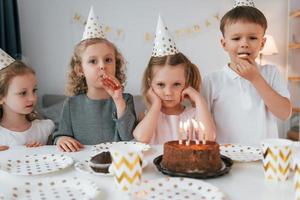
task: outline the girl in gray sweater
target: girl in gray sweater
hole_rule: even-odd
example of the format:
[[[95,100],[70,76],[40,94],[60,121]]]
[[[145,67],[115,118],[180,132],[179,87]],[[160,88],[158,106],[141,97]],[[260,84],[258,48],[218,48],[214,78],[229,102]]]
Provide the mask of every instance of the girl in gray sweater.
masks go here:
[[[113,43],[104,38],[101,31],[94,33],[86,31],[82,40],[75,48],[71,61],[67,89],[69,96],[64,103],[58,131],[54,133],[53,138],[54,142],[60,150],[65,151],[72,152],[80,150],[83,146],[83,144],[92,145],[103,142],[120,141],[127,141],[133,139],[132,133],[136,123],[136,117],[132,95],[123,93],[123,87],[126,78],[125,73],[125,63],[123,58]],[[97,26],[88,30],[95,30],[101,26]],[[95,24],[87,22],[87,26]],[[89,20],[94,18],[89,16]]]

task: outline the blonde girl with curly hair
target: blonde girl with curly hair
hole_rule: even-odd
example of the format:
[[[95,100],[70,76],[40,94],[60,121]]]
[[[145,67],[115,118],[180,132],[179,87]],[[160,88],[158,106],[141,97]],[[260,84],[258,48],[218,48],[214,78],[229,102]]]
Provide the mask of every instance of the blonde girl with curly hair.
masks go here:
[[[67,92],[69,96],[64,103],[58,130],[54,135],[54,142],[58,147],[62,151],[72,152],[80,150],[85,145],[95,145],[103,142],[122,141],[127,141],[133,139],[132,132],[136,124],[136,117],[134,109],[133,96],[127,93],[123,93],[123,89],[125,82],[125,62],[122,56],[114,44],[98,34],[100,30],[94,34],[93,31],[99,29],[98,21],[90,23],[89,20],[96,20],[95,16],[89,17],[83,39],[78,45],[76,45],[70,64],[70,69],[67,88]],[[89,27],[90,24],[95,27]]]

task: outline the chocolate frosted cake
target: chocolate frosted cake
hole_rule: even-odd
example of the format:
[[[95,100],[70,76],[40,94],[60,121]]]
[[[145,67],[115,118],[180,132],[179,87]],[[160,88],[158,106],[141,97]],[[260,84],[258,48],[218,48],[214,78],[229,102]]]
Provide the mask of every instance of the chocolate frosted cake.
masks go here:
[[[92,157],[89,163],[90,166],[93,171],[100,173],[109,173],[108,169],[111,163],[112,163],[112,159],[110,153],[111,152],[102,152]]]
[[[182,145],[177,141],[169,141],[164,144],[164,150],[162,162],[162,166],[166,169],[175,172],[194,173],[192,172],[198,173],[215,172],[221,169],[222,163],[219,148],[219,144],[215,142],[207,141],[206,144],[196,144],[195,141],[190,141],[190,145],[186,145],[184,140]]]

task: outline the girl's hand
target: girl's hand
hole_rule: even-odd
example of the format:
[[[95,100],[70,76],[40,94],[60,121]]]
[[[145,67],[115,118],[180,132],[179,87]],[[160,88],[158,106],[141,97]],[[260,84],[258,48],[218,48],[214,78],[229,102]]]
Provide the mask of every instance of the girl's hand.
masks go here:
[[[162,102],[160,98],[154,91],[152,87],[150,87],[147,92],[146,97],[152,106],[153,105],[157,105],[155,106],[161,107]]]
[[[78,151],[82,148],[84,147],[80,142],[71,137],[63,136],[59,138],[57,142],[57,145],[60,151],[67,152],[74,152]]]
[[[261,76],[259,71],[256,65],[255,61],[251,61],[250,59],[244,58],[238,58],[233,62],[235,62],[233,67],[231,68],[242,77],[246,79],[251,82],[252,82],[256,80]]]
[[[30,147],[36,147],[43,146],[43,144],[39,142],[35,141],[31,142],[30,142],[26,144],[26,147],[32,148]]]
[[[8,149],[10,148],[7,146],[0,146],[0,151],[4,151]]]
[[[183,98],[187,98],[193,103],[197,103],[195,102],[199,101],[200,97],[200,93],[190,86],[189,86],[183,90],[181,96],[182,101],[185,99]]]
[[[102,81],[103,83],[103,87],[108,94],[112,97],[114,101],[116,101],[123,97],[122,95],[123,89],[120,83],[117,78],[114,77],[109,75],[104,74],[103,77]]]

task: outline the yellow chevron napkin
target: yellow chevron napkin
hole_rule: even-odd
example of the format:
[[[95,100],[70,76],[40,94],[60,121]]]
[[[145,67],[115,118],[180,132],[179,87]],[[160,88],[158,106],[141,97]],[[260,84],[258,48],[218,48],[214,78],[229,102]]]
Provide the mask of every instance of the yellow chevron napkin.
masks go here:
[[[274,138],[270,139],[266,139],[261,142],[263,153],[263,164],[265,175],[265,177],[269,180],[283,181],[287,180],[289,175],[292,155],[292,141],[284,139]]]
[[[295,195],[295,200],[300,200],[300,157],[298,157],[294,159],[295,167],[294,181]]]
[[[113,144],[110,148],[110,152],[112,157],[112,163],[110,167],[110,170],[113,174],[116,185],[119,190],[127,192],[131,186],[131,185],[139,183],[141,181],[142,169],[142,161],[143,155],[141,149],[139,148],[135,145],[120,143],[115,143],[117,144]]]

